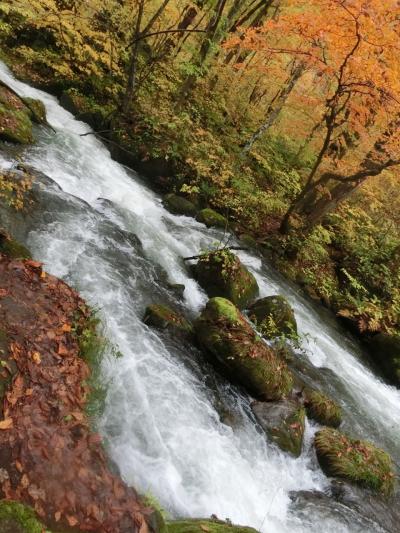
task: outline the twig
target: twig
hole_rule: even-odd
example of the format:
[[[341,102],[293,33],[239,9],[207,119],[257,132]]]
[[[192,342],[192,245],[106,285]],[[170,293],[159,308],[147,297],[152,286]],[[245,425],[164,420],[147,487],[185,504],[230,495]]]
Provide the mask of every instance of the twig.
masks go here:
[[[248,248],[239,247],[235,246],[232,246],[228,247],[221,248],[224,249],[244,251],[248,251]],[[204,254],[200,254],[195,256],[183,258],[183,261],[195,260],[200,258],[203,257]]]

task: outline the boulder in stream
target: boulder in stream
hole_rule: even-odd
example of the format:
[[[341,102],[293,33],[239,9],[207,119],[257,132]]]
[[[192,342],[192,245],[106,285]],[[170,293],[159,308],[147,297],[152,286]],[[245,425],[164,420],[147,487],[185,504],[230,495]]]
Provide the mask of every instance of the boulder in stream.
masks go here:
[[[163,330],[167,330],[171,332],[178,333],[184,335],[190,335],[193,331],[192,325],[180,314],[174,311],[165,305],[154,304],[147,307],[145,313],[143,320],[147,325]]]
[[[198,221],[205,224],[208,227],[216,227],[224,229],[228,227],[228,221],[225,217],[214,210],[210,208],[203,209],[197,214],[196,219]]]
[[[197,213],[197,209],[195,205],[191,202],[185,198],[172,193],[169,193],[163,197],[163,204],[166,209],[172,213],[178,215],[183,215],[191,217],[195,217]]]
[[[241,313],[229,300],[219,297],[211,299],[195,323],[195,332],[200,344],[210,356],[211,361],[225,373],[231,380],[241,384],[255,397],[264,400],[275,400],[280,399],[287,395],[292,389],[292,376],[285,363],[256,333]]]
[[[339,405],[334,401],[319,391],[307,388],[303,391],[304,399],[304,404],[306,411],[308,417],[322,425],[329,426],[335,428],[339,427],[342,421],[342,411]]]
[[[386,452],[369,442],[365,441],[352,439],[346,435],[332,428],[324,428],[316,433],[314,441],[318,461],[322,469],[327,476],[340,478],[378,493],[388,496],[393,493],[395,482],[394,466],[391,457]]]
[[[187,519],[181,520],[167,522],[168,533],[258,533],[256,529],[250,527],[235,525],[229,522],[216,519]]]
[[[223,297],[228,299],[235,305],[241,309],[245,308],[257,295],[259,291],[259,287],[255,278],[241,262],[239,258],[228,249],[221,249],[201,255],[194,269],[195,275],[199,283],[205,290],[210,297]]]
[[[288,452],[297,458],[301,455],[305,426],[305,412],[304,408],[297,400],[291,399],[286,399],[275,402],[254,402],[251,406],[253,412],[258,422],[270,439],[284,451]]]
[[[294,312],[286,298],[280,295],[275,295],[259,299],[250,306],[249,311],[249,317],[260,329],[266,338],[273,338],[273,337],[297,334],[297,325]]]

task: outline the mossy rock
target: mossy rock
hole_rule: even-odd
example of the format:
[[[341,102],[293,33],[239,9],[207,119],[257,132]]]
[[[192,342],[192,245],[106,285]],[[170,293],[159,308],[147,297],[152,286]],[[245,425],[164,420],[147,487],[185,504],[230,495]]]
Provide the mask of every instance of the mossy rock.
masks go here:
[[[400,336],[391,335],[384,333],[380,333],[372,338],[369,345],[370,351],[374,361],[389,381],[398,387],[400,387]]]
[[[0,252],[14,259],[31,259],[32,257],[31,252],[23,245],[13,239],[10,238],[1,233],[0,234]]]
[[[197,214],[196,219],[198,221],[205,224],[208,227],[215,227],[224,229],[228,227],[228,220],[222,215],[210,208],[203,209]]]
[[[45,106],[41,100],[34,99],[27,97],[22,99],[27,106],[28,113],[32,121],[38,124],[46,124],[46,110]]]
[[[193,203],[186,199],[182,197],[172,193],[171,193],[164,196],[163,201],[164,207],[169,211],[174,214],[179,215],[183,215],[191,217],[195,217],[197,213],[197,208]]]
[[[143,320],[148,325],[163,330],[167,330],[187,335],[193,334],[193,327],[183,316],[164,305],[155,304],[147,306]]]
[[[258,246],[258,244],[255,238],[248,234],[241,234],[239,237],[240,241],[245,245],[250,248],[257,248]]]
[[[4,500],[0,502],[0,533],[41,533],[50,532],[43,524],[39,522],[33,510],[30,508],[17,502]]]
[[[283,400],[278,402],[254,402],[251,407],[254,414],[257,420],[270,439],[283,450],[298,458],[301,454],[305,427],[305,411],[302,405],[296,400]]]
[[[257,300],[249,309],[249,317],[260,329],[266,338],[273,338],[277,336],[288,336],[297,334],[297,325],[294,312],[286,298],[280,295],[273,295]]]
[[[194,270],[195,276],[199,283],[207,293],[209,297],[223,297],[228,299],[241,309],[245,308],[259,293],[259,288],[255,278],[240,261],[240,259],[227,249],[221,249],[201,256]]]
[[[254,528],[243,526],[234,525],[230,523],[219,520],[201,519],[192,519],[190,520],[180,520],[167,522],[168,533],[259,533]]]
[[[217,296],[208,302],[200,317],[195,321],[195,331],[200,344],[210,356],[211,361],[226,374],[229,379],[242,385],[251,394],[257,398],[265,400],[273,400],[280,399],[291,391],[293,382],[292,376],[285,363],[275,353],[255,332],[241,313],[229,300]]]
[[[387,496],[393,494],[395,482],[394,466],[391,457],[386,452],[367,441],[355,440],[332,428],[324,428],[315,434],[314,442],[318,460],[322,469],[327,476],[337,477]]]
[[[27,109],[23,103],[18,101],[12,94],[0,87],[0,140],[17,144],[29,144],[33,143],[32,124]],[[3,95],[8,95],[8,98],[7,98]]]
[[[322,393],[318,391],[310,389],[306,389],[304,392],[304,404],[306,411],[308,417],[322,425],[329,426],[335,428],[339,427],[342,421],[342,411],[339,405]]]

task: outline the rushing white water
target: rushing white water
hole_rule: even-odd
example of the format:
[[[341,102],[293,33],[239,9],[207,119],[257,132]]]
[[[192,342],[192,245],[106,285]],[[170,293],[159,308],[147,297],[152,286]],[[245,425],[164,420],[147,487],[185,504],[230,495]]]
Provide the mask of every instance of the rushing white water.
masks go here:
[[[181,258],[193,255],[221,238],[220,234],[186,217],[176,217],[165,211],[158,196],[149,190],[136,175],[112,160],[106,148],[92,136],[79,137],[90,129],[59,106],[55,98],[15,80],[4,66],[0,66],[0,77],[22,95],[41,99],[45,103],[49,121],[57,133],[41,128],[37,133],[38,143],[24,152],[22,159],[54,180],[62,189],[48,187],[49,205],[29,235],[28,244],[38,259],[43,260],[47,270],[74,285],[92,305],[99,308],[107,336],[123,355],[119,358],[105,357],[102,371],[108,390],[106,409],[98,425],[108,444],[110,455],[118,465],[125,480],[142,491],[153,493],[173,516],[209,516],[213,514],[272,533],[325,531],[330,532],[378,531],[377,527],[325,511],[313,514],[291,512],[289,491],[323,489],[328,482],[317,466],[310,446],[315,427],[307,425],[305,449],[300,459],[294,459],[268,444],[252,418],[249,399],[214,373],[195,350],[164,339],[146,327],[141,320],[146,304],[172,300],[160,279],[160,266],[166,271],[170,282],[185,284],[186,290],[183,307],[193,317],[206,302],[206,296],[188,273]],[[255,256],[241,252],[241,258],[257,276],[262,295],[284,293],[294,306],[301,333],[311,335],[307,353],[314,366],[331,368],[328,386],[341,401],[346,415],[346,425],[353,433],[369,437],[388,449],[398,458],[400,454],[398,439],[400,392],[382,382],[360,361],[356,346],[322,314],[305,301],[286,283]],[[11,164],[9,155],[0,160],[3,169]],[[143,250],[135,242],[130,233],[140,238]]]

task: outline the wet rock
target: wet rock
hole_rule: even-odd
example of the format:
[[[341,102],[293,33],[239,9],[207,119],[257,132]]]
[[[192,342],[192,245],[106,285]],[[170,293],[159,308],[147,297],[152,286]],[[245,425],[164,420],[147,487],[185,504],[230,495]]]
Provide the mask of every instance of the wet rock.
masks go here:
[[[37,124],[47,124],[46,117],[46,111],[45,106],[42,101],[35,99],[26,97],[21,100],[27,105],[29,115],[31,120]]]
[[[372,338],[369,345],[370,352],[374,361],[384,374],[391,382],[400,387],[400,336],[391,335],[384,333],[380,333]]]
[[[204,224],[208,227],[216,227],[224,229],[228,227],[228,220],[223,216],[210,208],[206,208],[197,213],[196,220]]]
[[[400,516],[400,494],[396,494],[391,498],[387,499],[372,492],[340,481],[333,480],[330,491],[332,499],[354,510],[362,516],[378,524],[390,533],[397,533],[399,530]]]
[[[276,402],[254,402],[251,406],[253,412],[258,422],[270,439],[284,451],[291,453],[295,458],[301,455],[305,426],[305,412],[303,407],[297,400],[287,399]]]
[[[322,425],[330,426],[334,428],[339,427],[342,421],[342,412],[340,406],[335,402],[324,394],[316,390],[309,389],[305,389],[304,394],[304,403],[307,415],[311,419]]]
[[[272,338],[278,336],[290,335],[297,334],[297,324],[293,310],[285,297],[278,295],[266,297],[258,300],[249,308],[249,317],[261,330],[263,334],[266,338]]]
[[[336,430],[329,428],[325,428],[315,434],[314,443],[318,461],[322,469],[327,476],[341,478],[355,484],[387,496],[392,494],[395,483],[394,466],[391,457],[385,452],[375,446],[370,442],[352,439]]]
[[[192,325],[180,314],[163,305],[149,305],[146,309],[143,321],[148,325],[163,330],[168,330],[172,332],[186,335],[190,335],[193,331]]]
[[[171,193],[164,196],[163,201],[164,207],[169,211],[174,214],[179,215],[183,215],[192,217],[196,217],[197,209],[195,205],[187,199],[172,193]]]
[[[167,522],[168,532],[171,533],[258,533],[257,530],[250,527],[233,525],[232,523],[216,519],[193,519],[189,520],[180,520],[171,522]]]
[[[199,342],[209,355],[212,362],[233,381],[239,383],[257,398],[271,400],[280,399],[289,393],[292,387],[292,377],[286,365],[264,341],[258,336],[238,309],[227,299],[217,297],[210,300],[200,316],[195,323],[195,332]]]
[[[170,291],[179,299],[183,299],[185,290],[185,285],[181,284],[169,283],[167,283],[167,286]]]
[[[240,259],[227,249],[222,249],[202,255],[194,269],[195,276],[199,283],[205,290],[210,297],[220,296],[231,300],[235,305],[241,309],[245,308],[257,295],[259,291],[259,287],[255,278],[240,261]]]
[[[29,111],[21,99],[17,98],[13,93],[2,86],[0,86],[0,141],[5,141],[17,144],[30,144],[33,142],[32,123],[29,115]]]

